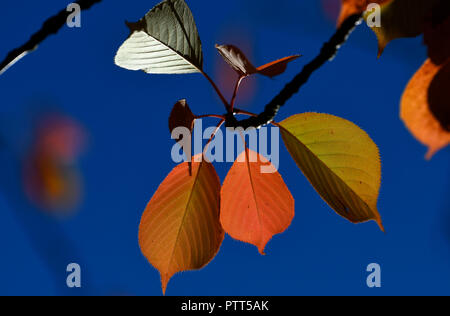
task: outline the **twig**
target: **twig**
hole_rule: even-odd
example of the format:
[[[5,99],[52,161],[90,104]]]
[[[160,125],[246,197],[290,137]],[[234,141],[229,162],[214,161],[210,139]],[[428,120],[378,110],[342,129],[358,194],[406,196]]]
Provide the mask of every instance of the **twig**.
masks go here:
[[[210,144],[214,138],[217,133],[225,122],[225,119],[222,119],[218,124],[215,129],[206,145],[205,146],[203,152],[203,157],[207,152],[207,150]]]
[[[0,75],[2,75],[5,71],[22,58],[30,52],[34,50],[48,37],[53,34],[55,34],[66,24],[68,16],[73,13],[63,9],[57,14],[53,16],[46,20],[39,31],[32,35],[28,41],[23,45],[9,52],[5,59],[0,63]],[[87,10],[97,3],[101,2],[103,0],[80,0],[73,2],[79,5],[81,10]]]
[[[230,104],[231,108],[231,111],[233,111],[235,102],[236,100],[237,94],[241,83],[245,77],[246,76],[243,76],[239,77],[236,83],[233,94]]]
[[[362,14],[356,14],[347,18],[328,42],[324,44],[319,55],[315,59],[305,66],[301,72],[289,83],[282,90],[270,103],[266,105],[265,110],[257,116],[248,118],[239,122],[234,115],[237,113],[227,114],[226,126],[229,127],[236,128],[241,127],[245,129],[253,127],[256,128],[269,124],[273,121],[281,107],[295,94],[299,91],[302,86],[306,83],[313,73],[324,65],[328,61],[334,58],[342,44],[344,44],[349,36],[357,25],[360,23],[363,16]]]

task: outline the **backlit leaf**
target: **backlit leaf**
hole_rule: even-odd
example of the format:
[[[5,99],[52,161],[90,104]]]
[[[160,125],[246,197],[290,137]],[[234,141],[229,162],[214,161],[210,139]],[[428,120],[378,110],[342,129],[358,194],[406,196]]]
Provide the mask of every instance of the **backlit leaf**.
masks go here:
[[[257,68],[258,73],[271,78],[279,75],[285,72],[289,63],[295,60],[301,56],[299,55],[295,55],[287,57],[272,62]]]
[[[184,0],[165,0],[156,6],[139,21],[135,23],[127,23],[132,33],[119,49],[115,58],[115,63],[119,66],[131,70],[142,70],[148,73],[155,74],[178,74],[197,73],[202,71],[203,61],[202,46],[195,22],[191,12]]]
[[[254,66],[240,49],[233,45],[215,45],[221,55],[228,64],[238,73],[240,77],[244,77],[255,74],[260,74],[271,78],[279,75],[285,72],[287,68],[288,63],[300,57],[300,55],[295,55],[283,58],[272,62],[257,68]]]
[[[281,176],[269,162],[262,156],[247,148],[238,158],[230,170],[224,182],[221,193],[221,222],[224,229],[229,235],[235,239],[255,245],[263,255],[266,245],[274,235],[282,233],[288,228],[294,216],[295,209],[293,197],[284,182]]]
[[[450,96],[450,61],[443,65],[439,66],[434,64],[431,60],[427,60],[410,81],[403,95],[401,103],[401,117],[412,134],[421,142],[430,148],[426,159],[430,159],[436,152],[450,144],[450,108],[449,104]]]
[[[219,215],[220,199],[220,181],[212,164],[205,161],[199,162],[192,161],[192,176],[189,176],[188,164],[184,163],[176,167],[168,176],[160,186],[147,206],[141,220],[139,231],[139,243],[143,254],[154,267],[160,272],[163,292],[165,293],[167,285],[171,277],[178,272],[201,269],[211,261],[217,253],[224,238],[224,233],[220,223]]]
[[[287,148],[297,164],[308,179],[324,200],[340,215],[355,223],[365,222],[371,220],[375,220],[383,231],[381,218],[377,209],[377,202],[381,180],[381,166],[378,148],[366,133],[349,121],[328,114],[306,113],[293,116],[280,123],[282,137]]]

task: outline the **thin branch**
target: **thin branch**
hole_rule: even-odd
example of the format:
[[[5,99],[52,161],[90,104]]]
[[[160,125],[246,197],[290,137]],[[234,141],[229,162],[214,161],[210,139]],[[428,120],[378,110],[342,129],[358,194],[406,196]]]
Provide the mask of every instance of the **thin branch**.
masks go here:
[[[19,47],[9,52],[5,59],[0,63],[0,76],[9,68],[14,64],[21,59],[30,52],[35,50],[43,41],[47,39],[50,35],[55,34],[67,23],[68,18],[72,12],[66,10],[66,8],[55,15],[46,20],[39,31],[32,35],[26,43]],[[80,0],[73,2],[79,5],[81,10],[87,10],[97,3],[101,2],[103,0]]]
[[[212,118],[225,119],[225,116],[221,115],[211,114],[207,114],[205,115],[195,116],[195,119]]]
[[[288,100],[292,98],[309,79],[313,73],[324,65],[328,61],[333,59],[336,55],[339,49],[346,41],[357,25],[359,25],[363,16],[362,14],[356,14],[347,18],[328,42],[324,44],[319,55],[315,59],[305,66],[301,72],[289,83],[284,88],[269,104],[267,104],[264,111],[255,117],[251,117],[242,121],[238,121],[233,114],[227,114],[226,126],[236,128],[241,127],[245,129],[253,127],[257,128],[269,124],[274,120],[280,109]]]

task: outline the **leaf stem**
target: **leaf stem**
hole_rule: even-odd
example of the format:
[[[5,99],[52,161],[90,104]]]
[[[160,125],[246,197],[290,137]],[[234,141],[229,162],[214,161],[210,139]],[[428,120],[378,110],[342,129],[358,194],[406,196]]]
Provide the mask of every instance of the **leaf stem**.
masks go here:
[[[252,127],[257,128],[269,124],[274,120],[280,109],[287,101],[291,99],[309,79],[313,73],[335,57],[339,49],[347,40],[350,34],[352,33],[356,26],[360,24],[363,14],[355,14],[348,17],[341,25],[329,41],[324,44],[318,56],[305,66],[301,72],[290,82],[285,86],[279,94],[272,99],[272,101],[267,104],[264,111],[255,117],[251,117],[241,121],[238,121],[232,113],[227,113],[226,126],[236,128],[241,127],[245,129]]]
[[[195,119],[210,118],[226,119],[227,118],[223,115],[209,114],[205,115],[195,116]]]
[[[230,103],[231,111],[233,111],[237,95],[237,93],[239,89],[241,83],[245,77],[246,76],[240,76],[236,83],[233,94],[232,98]]]
[[[216,127],[216,128],[212,134],[210,138],[204,148],[203,152],[203,156],[205,156],[208,148],[210,144],[214,138],[216,134],[225,122],[225,118],[223,118]]]

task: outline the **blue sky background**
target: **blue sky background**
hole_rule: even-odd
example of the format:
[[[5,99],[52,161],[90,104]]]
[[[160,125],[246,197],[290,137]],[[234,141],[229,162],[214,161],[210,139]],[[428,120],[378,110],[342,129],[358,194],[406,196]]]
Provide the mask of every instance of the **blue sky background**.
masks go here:
[[[170,158],[172,143],[167,126],[167,119],[173,104],[185,97],[196,114],[223,113],[223,108],[207,82],[200,75],[178,76],[152,76],[115,67],[113,60],[116,51],[129,34],[123,20],[137,20],[156,4],[157,0],[106,1],[82,14],[82,29],[64,29],[0,77],[0,131],[13,148],[19,148],[29,132],[30,118],[42,107],[56,107],[82,124],[89,134],[88,146],[79,163],[85,180],[83,201],[75,216],[62,220],[49,218],[29,205],[20,195],[20,175],[10,153],[1,152],[0,183],[0,294],[53,295],[100,294],[161,295],[159,275],[140,253],[137,238],[139,221],[146,204],[160,183],[174,166]],[[203,271],[183,273],[174,277],[168,287],[167,295],[389,295],[450,294],[450,149],[445,149],[428,162],[424,158],[426,149],[410,135],[399,118],[399,100],[408,81],[427,57],[421,39],[398,40],[390,45],[380,60],[376,59],[377,47],[375,36],[364,25],[356,31],[334,61],[317,72],[306,86],[282,109],[278,121],[296,113],[312,111],[334,114],[355,122],[370,134],[380,148],[383,165],[383,178],[379,207],[387,232],[382,234],[375,223],[353,225],[340,218],[323,202],[297,168],[285,149],[281,150],[280,170],[296,201],[296,216],[291,227],[268,244],[266,257],[260,256],[255,247],[226,238],[217,257]],[[320,1],[255,1],[245,0],[209,1],[189,0],[189,4],[194,14],[203,44],[206,70],[214,77],[220,77],[221,62],[214,48],[214,43],[235,43],[248,48],[249,54],[256,65],[299,52],[304,56],[291,65],[286,73],[275,80],[253,78],[254,95],[238,99],[238,106],[257,113],[317,52],[334,31],[334,24],[324,15]],[[64,7],[67,1],[50,1],[4,2],[2,6],[0,55],[23,43],[47,17]],[[71,290],[65,287],[66,265],[71,262],[81,263],[83,289]],[[366,266],[374,262],[382,266],[382,289],[369,289],[366,285]],[[216,166],[223,180],[229,164]]]

